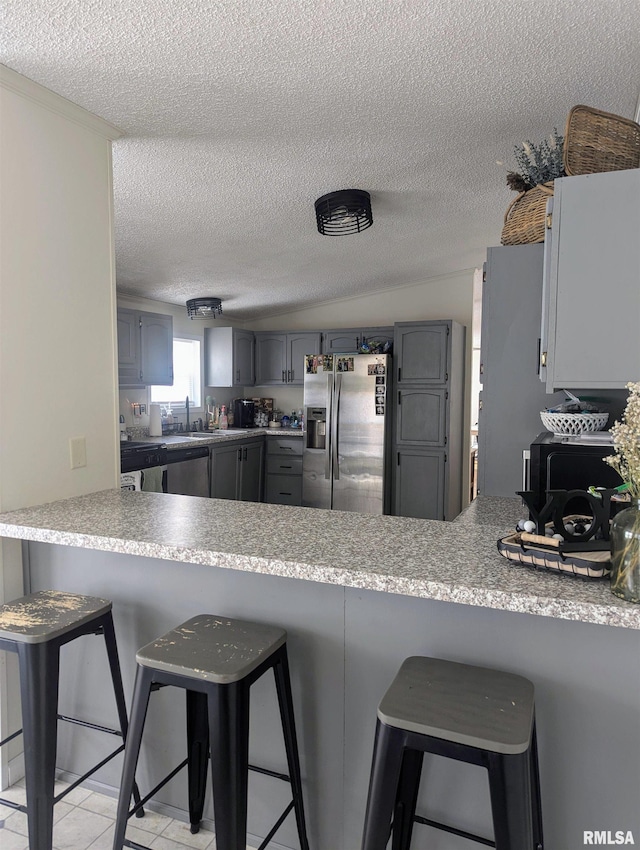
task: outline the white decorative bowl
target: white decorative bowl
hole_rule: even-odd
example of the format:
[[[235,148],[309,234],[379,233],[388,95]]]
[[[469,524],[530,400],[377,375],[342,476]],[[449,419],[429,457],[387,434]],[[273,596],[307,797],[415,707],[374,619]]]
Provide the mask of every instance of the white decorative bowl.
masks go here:
[[[553,413],[544,411],[539,414],[543,424],[546,429],[558,435],[577,435],[599,431],[604,429],[608,421],[609,417],[609,413]]]

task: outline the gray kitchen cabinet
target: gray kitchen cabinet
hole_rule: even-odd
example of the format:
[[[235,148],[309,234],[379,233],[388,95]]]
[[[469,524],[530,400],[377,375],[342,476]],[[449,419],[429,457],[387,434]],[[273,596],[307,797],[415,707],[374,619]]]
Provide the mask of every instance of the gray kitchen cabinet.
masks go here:
[[[211,498],[217,498],[260,502],[262,498],[264,447],[264,437],[258,439],[231,441],[211,446]]]
[[[447,359],[449,347],[449,324],[445,322],[405,322],[396,324],[394,350],[397,364],[396,377],[399,384],[446,384],[448,379]]]
[[[266,441],[266,490],[265,501],[272,504],[284,504],[301,506],[302,502],[302,466],[303,438],[289,437],[275,437],[267,436]]]
[[[478,423],[478,494],[511,497],[523,485],[523,453],[543,429],[539,413],[557,400],[548,395],[538,376],[539,314],[540,310],[545,253],[542,243],[528,245],[488,248],[482,292],[482,314],[480,378],[482,389]]]
[[[304,381],[304,359],[306,354],[320,353],[320,332],[259,332],[255,333],[256,341],[256,385],[261,386],[266,385],[287,384],[293,386],[302,386]]]
[[[205,328],[204,340],[205,346],[204,362],[205,366],[205,385],[211,387],[236,387],[253,386],[255,382],[254,359],[255,338],[253,332],[244,330],[234,327],[217,327],[213,328]]]
[[[398,516],[433,519],[444,519],[445,479],[447,458],[444,450],[426,450],[398,447],[396,451],[396,473],[395,477],[396,487],[395,512]]]
[[[638,379],[640,368],[640,168],[563,178],[555,181],[552,225],[546,236],[549,255],[548,274],[545,279],[547,312],[542,318],[547,330],[547,347],[541,352],[542,375],[548,392],[566,387],[581,389],[623,389],[628,381]]]
[[[393,453],[395,468],[392,501],[396,515],[435,519],[452,519],[461,511],[464,432],[464,388],[465,328],[452,320],[423,322],[404,322],[395,324],[394,369],[396,404],[393,437]]]
[[[358,351],[363,342],[378,340],[393,342],[394,336],[394,327],[376,327],[374,328],[351,328],[322,331],[322,347],[321,351],[323,354],[353,352]]]
[[[118,307],[117,315],[118,361],[119,385],[125,387],[173,384],[173,319],[171,315],[158,314]]]
[[[447,390],[428,387],[410,387],[397,390],[396,423],[397,442],[406,445],[437,446],[445,446],[447,442],[446,429]]]

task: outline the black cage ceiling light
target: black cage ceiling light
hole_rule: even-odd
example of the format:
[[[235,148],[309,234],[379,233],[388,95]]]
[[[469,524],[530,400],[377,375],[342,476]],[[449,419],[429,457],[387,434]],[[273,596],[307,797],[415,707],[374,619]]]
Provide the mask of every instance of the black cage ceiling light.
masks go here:
[[[373,220],[370,194],[363,190],[340,190],[323,195],[315,203],[315,207],[318,231],[323,235],[346,235],[363,231],[372,225]]]
[[[222,314],[222,303],[221,299],[213,297],[204,297],[187,300],[186,304],[188,317],[193,320],[197,318],[210,319]]]

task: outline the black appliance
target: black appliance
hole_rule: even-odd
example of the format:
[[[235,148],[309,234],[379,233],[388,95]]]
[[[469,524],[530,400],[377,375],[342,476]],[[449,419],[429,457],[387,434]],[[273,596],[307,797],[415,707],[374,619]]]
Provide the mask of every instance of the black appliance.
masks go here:
[[[137,442],[133,441],[123,441],[120,443],[121,465],[121,473],[132,472],[159,466],[164,466],[167,462],[167,451],[166,444],[160,443]]]
[[[534,492],[536,503],[540,508],[546,502],[546,490],[587,490],[590,486],[612,488],[621,484],[622,480],[616,471],[602,459],[614,453],[612,444],[603,439],[599,442],[594,434],[588,441],[568,436],[557,436],[549,432],[542,432],[530,446],[529,485],[527,489]],[[585,500],[582,506],[577,499],[574,512],[591,512]]]
[[[234,427],[239,428],[254,428],[255,406],[253,401],[249,399],[234,399]]]

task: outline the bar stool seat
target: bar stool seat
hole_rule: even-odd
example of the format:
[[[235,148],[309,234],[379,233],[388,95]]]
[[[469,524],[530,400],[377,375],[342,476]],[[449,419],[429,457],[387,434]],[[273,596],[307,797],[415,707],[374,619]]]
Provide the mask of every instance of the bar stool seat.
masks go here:
[[[142,800],[142,804],[148,800],[186,765],[188,770],[189,816],[192,834],[199,831],[205,802],[207,763],[210,759],[213,789],[214,821],[217,850],[242,850],[246,847],[248,771],[252,770],[290,782],[293,798],[261,845],[265,848],[293,808],[302,850],[308,850],[300,770],[287,656],[286,631],[279,627],[206,614],[192,618],[140,649],[135,657],[138,665],[131,716],[131,728],[126,749],[114,840],[114,850],[133,845],[125,837],[127,820],[138,808],[129,809],[130,788],[139,754],[150,693],[160,687],[173,686],[186,690],[187,712],[187,758],[172,771]],[[289,774],[285,775],[249,764],[249,690],[251,685],[269,669],[273,669],[282,724]]]
[[[503,850],[542,850],[542,824],[534,708],[534,688],[531,682],[519,675],[433,658],[414,656],[405,660],[379,705],[362,850],[384,850],[391,833],[393,850],[409,850],[414,822],[425,824]],[[415,815],[424,752],[483,766],[488,769],[494,829],[494,841]]]
[[[30,850],[52,850],[53,805],[123,750],[127,733],[128,723],[112,614],[112,603],[104,599],[46,589],[0,606],[0,649],[18,654],[22,709],[23,727],[0,742],[0,747],[22,734],[24,743],[26,794],[26,807],[0,798],[0,803],[27,813]],[[86,634],[102,634],[105,640],[120,728],[116,730],[58,714],[59,670],[60,647]],[[58,719],[121,737],[124,743],[58,795],[54,796]],[[135,802],[140,799],[135,781],[131,787]]]

